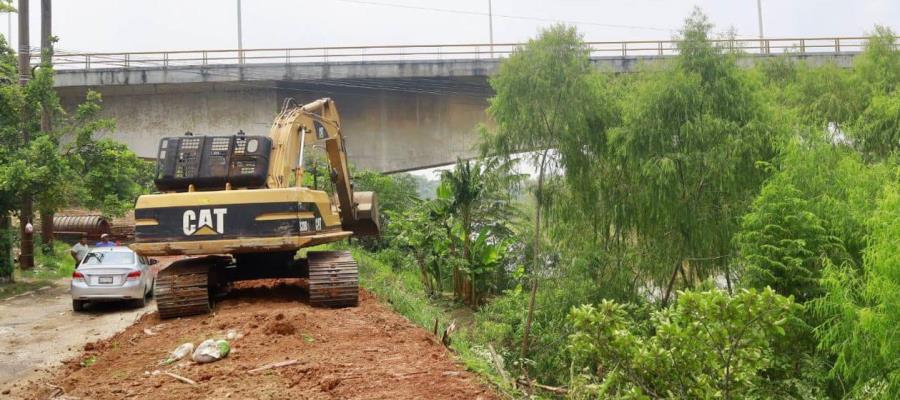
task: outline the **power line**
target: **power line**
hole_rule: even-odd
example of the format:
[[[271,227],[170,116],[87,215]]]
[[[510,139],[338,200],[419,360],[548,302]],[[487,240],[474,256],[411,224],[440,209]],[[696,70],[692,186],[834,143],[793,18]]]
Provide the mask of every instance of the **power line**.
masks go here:
[[[493,13],[493,17],[544,22],[562,22],[575,25],[586,25],[610,28],[659,31],[664,32],[677,32],[678,29],[616,24],[608,24],[589,21],[567,20],[527,16]],[[490,17],[489,13],[465,10],[418,6],[392,3],[363,0],[335,0],[340,2],[407,9],[425,11],[442,12],[463,15],[472,15]]]

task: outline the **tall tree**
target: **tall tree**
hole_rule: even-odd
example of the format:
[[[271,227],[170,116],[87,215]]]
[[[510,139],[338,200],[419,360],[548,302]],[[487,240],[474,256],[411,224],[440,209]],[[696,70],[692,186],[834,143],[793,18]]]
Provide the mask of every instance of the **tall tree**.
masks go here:
[[[53,70],[44,66],[37,69],[34,77],[24,89],[7,81],[0,86],[0,180],[0,215],[7,216],[21,200],[23,194],[31,194],[39,210],[50,215],[63,206],[83,206],[100,210],[107,215],[120,215],[132,206],[135,198],[146,191],[152,179],[152,166],[141,160],[123,144],[107,139],[98,139],[93,136],[98,132],[114,128],[112,120],[99,118],[101,96],[95,92],[89,92],[85,102],[79,105],[72,115],[65,114],[60,107],[53,86]],[[41,131],[41,109],[48,110],[54,121],[52,131]],[[21,128],[34,133],[27,142],[22,139]],[[8,253],[0,254],[3,260],[9,259]],[[0,218],[0,228],[7,222]],[[5,58],[0,53],[0,63]],[[1,252],[6,246],[0,245]],[[6,268],[3,273],[12,271]]]
[[[532,283],[528,311],[523,335],[521,357],[527,357],[528,343],[538,283],[537,276],[542,270],[542,216],[546,206],[545,180],[548,173],[556,169],[561,140],[588,128],[587,110],[590,92],[586,89],[591,71],[588,46],[584,43],[574,27],[557,25],[541,32],[538,38],[517,49],[501,64],[499,72],[489,81],[496,94],[490,101],[488,112],[497,124],[497,130],[484,132],[484,154],[505,157],[521,155],[537,169],[537,182],[534,188],[535,205],[534,209],[531,263]]]
[[[630,194],[623,199],[630,212],[627,223],[635,228],[639,241],[664,245],[656,248],[664,262],[648,271],[657,286],[665,287],[664,302],[668,298],[680,273],[685,286],[723,272],[727,281],[732,251],[731,238],[737,229],[740,216],[758,191],[767,174],[757,163],[773,159],[778,140],[785,135],[772,119],[758,88],[750,77],[736,65],[735,55],[712,43],[709,38],[712,26],[701,12],[696,10],[686,21],[679,44],[680,53],[671,66],[645,77],[633,89],[634,94],[626,100],[623,127],[612,136],[618,157],[615,161],[632,181]]]
[[[558,161],[558,149],[564,139],[586,129],[588,125],[587,111],[590,93],[587,89],[591,69],[588,49],[574,27],[557,25],[541,32],[538,38],[531,40],[524,46],[515,50],[511,56],[501,64],[499,72],[489,81],[496,94],[490,101],[488,112],[497,124],[496,131],[486,131],[484,137],[484,154],[511,157],[522,154],[537,169],[537,182],[534,192],[536,203],[534,219],[535,228],[532,249],[532,270],[537,273],[540,269],[540,245],[542,214],[545,208],[544,184],[547,174],[556,168]]]
[[[884,194],[878,203],[878,208],[869,221],[870,228],[869,245],[866,249],[862,275],[848,265],[832,265],[826,268],[822,283],[827,293],[814,303],[815,309],[824,322],[817,330],[820,340],[820,347],[836,356],[832,373],[838,376],[851,387],[850,394],[856,398],[893,399],[900,397],[900,367],[897,356],[900,352],[900,338],[897,334],[897,327],[900,322],[900,191],[895,180],[886,184]]]

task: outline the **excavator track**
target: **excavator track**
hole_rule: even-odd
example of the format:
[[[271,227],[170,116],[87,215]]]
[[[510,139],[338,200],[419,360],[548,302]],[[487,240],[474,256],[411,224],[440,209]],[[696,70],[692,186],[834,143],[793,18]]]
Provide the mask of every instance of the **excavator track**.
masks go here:
[[[342,251],[327,251],[325,252],[309,252],[307,256],[309,269],[309,304],[315,307],[352,307],[358,305],[358,267],[350,252]]]
[[[157,278],[154,292],[160,317],[164,319],[209,313],[212,307],[210,286],[216,286],[211,284],[210,274],[217,267],[230,263],[231,258],[224,256],[207,256],[176,261],[162,270]]]

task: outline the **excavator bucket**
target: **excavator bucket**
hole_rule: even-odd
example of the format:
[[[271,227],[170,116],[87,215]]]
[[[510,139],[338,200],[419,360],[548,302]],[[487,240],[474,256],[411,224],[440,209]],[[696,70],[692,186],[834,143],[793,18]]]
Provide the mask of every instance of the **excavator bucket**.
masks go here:
[[[354,192],[354,201],[357,205],[357,220],[348,224],[344,224],[344,229],[352,231],[355,236],[378,236],[380,233],[380,218],[376,192]]]

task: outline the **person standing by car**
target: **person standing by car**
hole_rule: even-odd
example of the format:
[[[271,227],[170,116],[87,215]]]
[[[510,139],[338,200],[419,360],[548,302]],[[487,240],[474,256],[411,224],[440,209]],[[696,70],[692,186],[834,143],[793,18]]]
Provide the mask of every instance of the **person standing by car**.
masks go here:
[[[87,235],[82,235],[78,243],[77,243],[71,248],[70,253],[75,261],[75,268],[77,269],[78,265],[84,258],[87,254],[89,250],[87,243]]]
[[[104,233],[100,236],[101,241],[96,243],[94,247],[100,248],[105,247],[114,247],[116,246],[115,242],[109,241],[110,237],[109,235]]]

